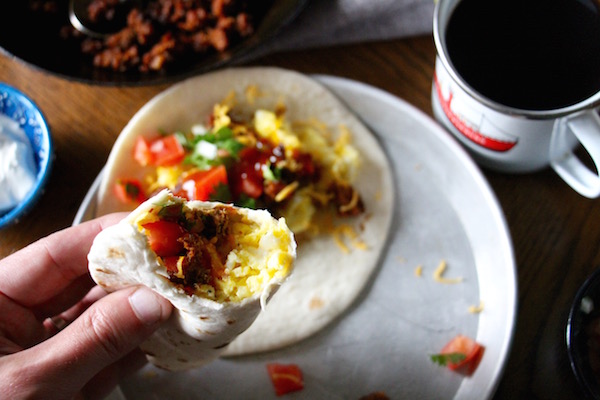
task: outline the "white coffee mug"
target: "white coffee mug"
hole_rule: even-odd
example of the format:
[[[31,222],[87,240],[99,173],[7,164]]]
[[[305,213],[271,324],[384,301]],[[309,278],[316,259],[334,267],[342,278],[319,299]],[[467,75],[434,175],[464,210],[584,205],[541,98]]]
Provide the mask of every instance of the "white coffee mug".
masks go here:
[[[600,102],[600,92],[576,104],[561,108],[546,111],[517,109],[500,104],[480,94],[464,81],[454,68],[448,56],[445,38],[445,31],[452,12],[460,0],[438,0],[434,11],[433,32],[437,53],[432,90],[432,103],[434,116],[461,142],[480,165],[497,171],[516,173],[532,172],[551,166],[562,179],[581,195],[591,198],[600,197],[600,118],[597,113]],[[573,152],[580,142],[595,165],[597,170],[589,169]]]

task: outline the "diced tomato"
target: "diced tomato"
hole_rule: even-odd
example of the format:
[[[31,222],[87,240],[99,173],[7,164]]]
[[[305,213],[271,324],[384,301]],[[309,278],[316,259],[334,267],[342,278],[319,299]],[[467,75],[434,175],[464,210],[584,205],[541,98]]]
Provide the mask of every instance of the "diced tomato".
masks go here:
[[[444,346],[440,353],[445,355],[458,353],[466,356],[461,360],[454,363],[450,362],[446,365],[449,369],[469,375],[473,373],[477,367],[483,355],[484,347],[471,338],[463,335],[457,335]]]
[[[266,366],[275,390],[276,395],[280,396],[288,393],[302,390],[304,386],[302,372],[298,366],[294,364],[287,365],[276,363],[271,363]]]
[[[180,192],[175,193],[179,196],[187,198],[189,200],[199,200],[204,201],[209,200],[211,195],[215,192],[216,187],[220,184],[227,185],[228,181],[227,176],[227,172],[225,166],[221,165],[206,171],[198,171],[193,173],[186,177],[182,183]]]
[[[157,166],[171,166],[176,165],[182,162],[185,156],[185,150],[179,140],[175,135],[170,135],[153,140],[149,147],[153,158],[153,164]]]
[[[118,200],[124,203],[132,203],[139,204],[146,200],[145,194],[141,184],[138,180],[134,179],[118,179],[115,185],[114,190],[116,196]]]
[[[176,165],[182,162],[185,156],[185,150],[175,134],[158,138],[153,140],[149,140],[141,136],[138,137],[134,146],[133,157],[141,166],[146,166],[150,165],[157,166],[171,166]]]
[[[150,141],[145,138],[141,136],[137,136],[136,142],[134,146],[133,157],[136,162],[142,166],[147,166],[153,164],[153,159],[152,155],[150,151]]]
[[[159,256],[164,258],[178,255],[183,249],[183,244],[178,239],[184,235],[185,231],[180,225],[174,222],[159,220],[159,221],[147,223],[143,225],[147,232],[146,232],[151,249]]]

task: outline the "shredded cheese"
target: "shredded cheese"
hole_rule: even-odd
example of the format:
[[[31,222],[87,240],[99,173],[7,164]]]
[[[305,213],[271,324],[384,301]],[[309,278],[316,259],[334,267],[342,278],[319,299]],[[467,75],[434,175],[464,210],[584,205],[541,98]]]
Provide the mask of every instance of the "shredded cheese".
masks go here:
[[[276,202],[280,202],[284,200],[294,193],[299,186],[299,182],[298,181],[294,181],[286,186],[280,191],[277,194],[274,199]]]
[[[344,147],[351,143],[351,135],[350,131],[347,126],[343,125],[339,125],[340,133],[337,139],[334,144],[334,149],[336,152],[340,152],[344,150]]]
[[[414,271],[415,276],[420,277],[422,276],[423,266],[418,264]]]
[[[183,272],[183,262],[185,258],[184,256],[180,256],[178,259],[177,264],[177,273],[174,275],[178,278],[183,279],[185,278],[185,276]]]
[[[445,271],[447,267],[447,264],[445,260],[442,260],[434,272],[433,275],[434,280],[440,283],[449,284],[454,284],[459,283],[463,281],[463,277],[450,278],[446,278],[443,276]]]
[[[362,250],[368,250],[368,246],[365,242],[361,240],[358,234],[354,228],[349,225],[344,224],[333,228],[332,234],[336,243],[340,248],[343,252],[348,253],[351,251],[345,243],[343,237],[349,239],[353,247]]]
[[[231,120],[228,114],[230,110],[229,106],[222,104],[216,104],[213,108],[213,121],[214,131],[218,131],[220,128],[229,126],[231,124]]]
[[[477,314],[482,312],[484,308],[484,304],[481,300],[478,306],[473,305],[469,306],[468,311],[468,312],[473,314]]]
[[[368,250],[368,245],[363,241],[356,241],[353,243],[356,248],[360,250],[364,250],[364,251]]]
[[[350,251],[348,247],[345,244],[337,233],[337,231],[334,231],[333,237],[335,242],[342,251],[343,252],[347,254],[351,252]]]
[[[357,191],[353,191],[353,194],[351,199],[349,203],[341,206],[339,208],[340,213],[344,213],[351,210],[355,208],[359,201],[360,197]]]
[[[244,94],[245,94],[246,101],[250,104],[254,104],[256,100],[261,94],[261,93],[257,85],[248,85],[245,90]]]
[[[311,188],[306,193],[313,199],[318,202],[323,206],[327,205],[333,196],[333,195],[329,193],[325,193],[316,191],[313,187],[309,187]]]

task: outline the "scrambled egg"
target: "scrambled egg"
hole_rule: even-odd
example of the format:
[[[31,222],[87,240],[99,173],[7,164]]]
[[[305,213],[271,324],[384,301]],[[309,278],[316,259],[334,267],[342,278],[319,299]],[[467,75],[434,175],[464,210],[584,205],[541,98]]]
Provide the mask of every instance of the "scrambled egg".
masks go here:
[[[221,281],[217,281],[219,293],[233,301],[240,301],[261,292],[274,279],[281,281],[290,273],[293,256],[288,252],[289,236],[289,231],[284,221],[281,219],[270,224],[259,224],[249,221],[233,224],[233,234],[236,239],[237,247],[228,254],[226,265],[226,277]]]
[[[184,173],[183,169],[179,166],[174,166],[162,167],[160,166],[156,168],[156,177],[148,177],[149,188],[148,191],[153,192],[158,189],[163,188],[168,188],[172,191],[174,189],[183,173]]]

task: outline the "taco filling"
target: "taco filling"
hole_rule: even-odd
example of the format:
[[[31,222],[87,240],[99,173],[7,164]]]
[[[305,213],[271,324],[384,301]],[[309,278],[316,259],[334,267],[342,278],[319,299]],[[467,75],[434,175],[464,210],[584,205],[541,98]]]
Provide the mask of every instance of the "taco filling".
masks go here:
[[[135,219],[134,224],[147,238],[149,246],[166,269],[170,281],[182,289],[189,295],[194,295],[221,302],[238,302],[261,291],[267,282],[277,275],[283,277],[289,273],[290,260],[284,260],[287,256],[286,249],[271,249],[270,254],[266,255],[266,265],[261,264],[265,258],[261,245],[261,240],[268,241],[270,236],[281,238],[287,234],[287,227],[283,226],[283,221],[267,226],[249,218],[234,207],[216,204],[201,208],[190,208],[184,199],[171,196],[163,197],[163,202],[154,205]]]
[[[296,233],[308,230],[318,211],[331,208],[340,216],[354,216],[362,214],[365,209],[361,196],[351,185],[361,161],[358,151],[351,145],[349,131],[342,129],[342,134],[334,141],[324,125],[317,122],[291,122],[286,119],[284,105],[271,110],[257,109],[249,116],[236,109],[237,101],[231,97],[216,105],[208,119],[208,128],[197,124],[186,132],[181,131],[137,137],[132,157],[142,167],[150,167],[151,171],[143,182],[123,177],[116,182],[116,196],[124,202],[138,203],[166,187],[176,195],[190,200],[219,201],[243,207],[268,209],[274,216],[285,217],[291,230]]]

